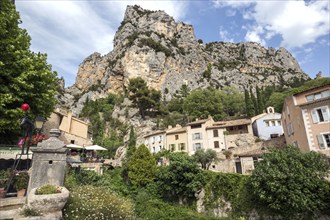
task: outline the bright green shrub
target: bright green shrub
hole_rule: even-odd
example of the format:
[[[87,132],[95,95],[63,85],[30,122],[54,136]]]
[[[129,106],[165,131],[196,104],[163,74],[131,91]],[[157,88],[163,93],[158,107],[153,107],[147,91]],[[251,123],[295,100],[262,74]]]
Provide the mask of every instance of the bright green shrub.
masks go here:
[[[51,185],[45,185],[41,187],[36,190],[36,195],[40,195],[51,194],[60,193],[61,191],[57,186]]]
[[[99,219],[136,219],[134,213],[133,205],[130,200],[120,196],[114,192],[108,189],[103,187],[87,186],[78,186],[71,190],[69,199],[65,206],[63,210],[63,215],[64,219],[69,220],[79,220],[83,219],[85,220],[92,219],[90,220]]]

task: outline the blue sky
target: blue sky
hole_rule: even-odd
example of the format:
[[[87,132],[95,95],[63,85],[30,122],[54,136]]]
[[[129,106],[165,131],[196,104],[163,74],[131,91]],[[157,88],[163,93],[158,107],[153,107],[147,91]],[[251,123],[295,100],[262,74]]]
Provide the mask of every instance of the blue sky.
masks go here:
[[[208,1],[138,1],[100,0],[96,1],[78,0],[16,0],[16,6],[23,22],[21,26],[26,29],[32,38],[31,50],[48,54],[48,61],[58,73],[59,77],[64,76],[66,87],[74,84],[79,64],[93,52],[108,53],[113,49],[113,37],[123,18],[126,6],[137,4],[144,8],[154,10],[163,10],[173,17],[178,21],[182,21],[193,25],[195,33],[197,39],[201,39],[206,43],[216,41],[240,42],[249,41],[260,42],[263,46],[277,48],[284,47],[290,51],[297,60],[303,70],[312,78],[321,70],[324,76],[329,76],[330,44],[330,0],[308,1],[299,0],[295,1],[273,0],[255,1],[251,0],[237,1],[224,1],[220,0]]]

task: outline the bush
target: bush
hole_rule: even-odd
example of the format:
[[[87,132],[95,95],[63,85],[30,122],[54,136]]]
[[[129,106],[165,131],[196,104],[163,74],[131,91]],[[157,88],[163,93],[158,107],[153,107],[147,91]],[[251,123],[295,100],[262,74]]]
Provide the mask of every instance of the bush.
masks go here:
[[[36,216],[41,216],[42,214],[41,212],[32,208],[24,208],[21,212],[20,214],[25,217]]]
[[[284,149],[274,149],[269,153],[264,155],[262,160],[253,172],[249,182],[251,185],[253,196],[258,203],[262,204],[274,213],[278,213],[289,218],[295,217],[298,213],[305,214],[310,214],[321,213],[330,210],[329,198],[330,192],[330,183],[323,178],[329,175],[330,165],[328,159],[325,155],[314,152],[303,153],[294,147],[290,146]]]
[[[134,213],[133,205],[131,201],[118,195],[112,191],[104,187],[86,186],[78,186],[71,190],[69,199],[65,206],[63,210],[63,215],[64,219],[73,220],[78,220],[82,219],[86,220],[91,219],[136,219]]]
[[[28,186],[29,179],[29,175],[28,175],[27,171],[22,171],[18,172],[14,178],[14,180],[13,185],[15,189],[19,191],[19,190],[26,189]]]
[[[51,194],[61,193],[61,191],[59,187],[52,185],[45,185],[41,187],[36,190],[36,195],[40,195]]]

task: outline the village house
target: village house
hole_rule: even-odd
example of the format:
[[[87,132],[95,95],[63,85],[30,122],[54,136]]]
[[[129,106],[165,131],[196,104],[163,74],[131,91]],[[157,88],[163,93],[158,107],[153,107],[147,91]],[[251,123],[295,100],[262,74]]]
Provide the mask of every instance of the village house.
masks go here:
[[[167,129],[166,132],[166,149],[172,152],[184,152],[189,153],[187,139],[187,128],[179,125],[174,126],[176,127],[169,127],[168,131]]]
[[[330,114],[329,112],[330,106],[330,85],[325,85],[306,90],[292,95],[286,98],[283,106],[282,115],[282,121],[285,137],[287,144],[296,146],[297,147],[304,151],[315,151],[323,153],[330,156],[330,122],[329,118]]]
[[[282,135],[283,135],[283,129],[281,121],[281,114],[275,112],[273,107],[267,107],[267,109],[266,113],[263,113],[256,116],[251,119],[252,123],[253,131],[254,135],[258,137],[263,140],[268,140],[272,138],[278,137]]]
[[[58,128],[61,132],[61,136],[58,138],[66,144],[76,144],[82,146],[92,145],[92,137],[91,133],[88,128],[90,124],[73,116],[71,112],[67,112],[61,109],[56,109],[46,121],[43,127],[43,134],[49,136],[50,129]]]
[[[148,148],[151,153],[156,153],[160,151],[165,148],[166,144],[166,135],[165,137],[166,132],[164,131],[159,131],[152,133],[145,136],[144,135],[145,142],[145,146]]]
[[[193,122],[187,124],[187,135],[188,141],[189,155],[193,155],[196,151],[197,150],[202,148],[207,149],[208,147],[208,139],[207,132],[206,128],[213,125],[214,122],[212,117],[210,115],[207,119],[201,120],[197,120]]]

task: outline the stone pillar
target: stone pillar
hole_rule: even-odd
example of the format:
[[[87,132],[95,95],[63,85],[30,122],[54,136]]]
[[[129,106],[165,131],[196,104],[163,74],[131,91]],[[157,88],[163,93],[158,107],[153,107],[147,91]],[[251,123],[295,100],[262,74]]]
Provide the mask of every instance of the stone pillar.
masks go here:
[[[56,129],[51,129],[49,139],[38,143],[37,147],[31,147],[31,151],[33,152],[32,163],[32,172],[30,178],[28,189],[29,193],[31,189],[40,187],[44,185],[49,184],[60,186],[63,186],[64,182],[65,171],[66,163],[66,154],[67,150],[64,143],[57,138],[60,136],[60,130]]]

